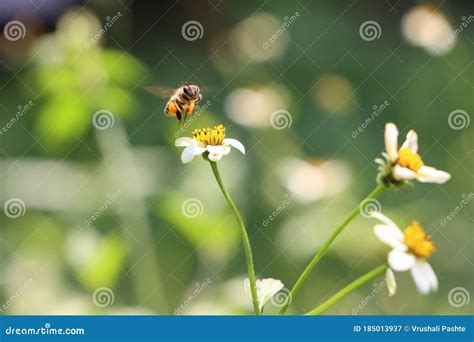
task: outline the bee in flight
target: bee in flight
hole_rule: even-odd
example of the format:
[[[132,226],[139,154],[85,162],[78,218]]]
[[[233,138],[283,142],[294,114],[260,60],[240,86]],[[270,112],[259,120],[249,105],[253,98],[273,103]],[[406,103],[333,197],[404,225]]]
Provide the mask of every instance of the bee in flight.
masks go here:
[[[172,117],[176,117],[179,121],[180,125],[184,124],[187,116],[192,114],[196,105],[202,98],[199,86],[191,83],[184,83],[183,85],[175,90],[155,87],[145,87],[145,90],[155,95],[164,96],[170,96],[164,111],[165,115]]]

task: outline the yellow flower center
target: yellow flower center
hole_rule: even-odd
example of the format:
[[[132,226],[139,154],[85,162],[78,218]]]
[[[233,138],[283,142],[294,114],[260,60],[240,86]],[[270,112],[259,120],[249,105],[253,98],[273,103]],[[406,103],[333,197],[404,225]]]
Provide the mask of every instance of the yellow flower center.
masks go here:
[[[204,143],[206,145],[221,145],[223,140],[225,137],[225,127],[221,124],[213,128],[199,129],[195,129],[192,133],[195,139],[200,142]]]
[[[421,168],[424,164],[419,154],[413,152],[408,148],[401,148],[398,153],[398,157],[397,164],[403,167],[406,167],[416,172]]]
[[[431,236],[426,234],[426,233],[419,223],[415,221],[404,230],[404,242],[408,247],[410,251],[418,257],[423,258],[428,258],[433,254],[436,249],[435,244],[431,241]]]

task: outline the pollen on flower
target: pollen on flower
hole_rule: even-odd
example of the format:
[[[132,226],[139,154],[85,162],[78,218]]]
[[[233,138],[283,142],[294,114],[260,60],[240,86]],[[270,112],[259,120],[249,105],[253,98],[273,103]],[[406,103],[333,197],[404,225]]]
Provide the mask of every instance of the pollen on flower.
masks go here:
[[[408,148],[401,148],[398,153],[398,157],[397,164],[403,167],[406,167],[416,172],[421,168],[424,164],[419,154],[413,152]]]
[[[200,142],[204,143],[206,145],[215,145],[213,146],[221,145],[223,140],[225,137],[225,128],[222,124],[211,128],[195,129],[192,133],[195,139]]]
[[[421,258],[428,258],[433,254],[436,249],[435,245],[432,241],[430,236],[426,234],[426,233],[419,223],[414,220],[404,231],[405,243],[408,247],[411,252],[417,256]]]

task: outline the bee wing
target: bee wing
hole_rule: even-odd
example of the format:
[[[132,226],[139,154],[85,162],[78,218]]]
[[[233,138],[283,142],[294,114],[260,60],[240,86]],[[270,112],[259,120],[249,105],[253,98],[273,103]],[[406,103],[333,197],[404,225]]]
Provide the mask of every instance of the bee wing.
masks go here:
[[[159,87],[144,87],[145,90],[150,93],[157,96],[164,97],[169,97],[173,95],[176,91],[175,89]]]

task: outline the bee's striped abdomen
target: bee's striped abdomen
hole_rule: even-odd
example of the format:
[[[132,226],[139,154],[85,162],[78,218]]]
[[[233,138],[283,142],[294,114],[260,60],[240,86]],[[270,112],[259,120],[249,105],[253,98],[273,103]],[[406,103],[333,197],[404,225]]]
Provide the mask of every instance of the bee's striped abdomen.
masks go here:
[[[165,109],[165,113],[169,115],[176,115],[178,109],[176,105],[173,101],[169,101],[166,106]]]
[[[186,110],[187,115],[191,115],[193,111],[195,106],[195,102],[191,102],[187,108],[187,112]]]

